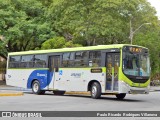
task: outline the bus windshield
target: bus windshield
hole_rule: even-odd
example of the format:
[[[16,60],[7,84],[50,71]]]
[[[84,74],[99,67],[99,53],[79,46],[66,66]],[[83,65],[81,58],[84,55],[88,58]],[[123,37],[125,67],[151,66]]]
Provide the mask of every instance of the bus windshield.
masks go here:
[[[125,50],[125,52],[123,52],[123,71],[126,75],[137,76],[146,76],[144,77],[150,76],[150,65],[148,52],[147,54],[145,49],[144,51],[141,47],[141,49],[136,51],[135,49],[135,51],[131,50],[133,51],[129,50]],[[139,49],[138,47],[137,49]]]

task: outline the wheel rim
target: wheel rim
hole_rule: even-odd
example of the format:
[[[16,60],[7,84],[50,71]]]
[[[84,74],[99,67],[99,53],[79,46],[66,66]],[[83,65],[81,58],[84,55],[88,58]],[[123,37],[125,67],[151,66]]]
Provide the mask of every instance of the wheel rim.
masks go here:
[[[96,96],[97,92],[97,90],[96,86],[93,86],[92,89],[92,96]]]
[[[34,83],[33,87],[33,91],[36,92],[38,91],[39,87],[38,83]]]

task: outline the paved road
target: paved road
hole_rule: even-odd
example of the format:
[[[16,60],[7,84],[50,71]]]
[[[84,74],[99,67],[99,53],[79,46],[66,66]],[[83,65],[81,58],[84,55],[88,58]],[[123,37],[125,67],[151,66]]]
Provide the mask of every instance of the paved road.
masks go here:
[[[125,99],[121,101],[117,100],[115,96],[107,95],[109,96],[104,96],[103,95],[101,99],[91,99],[90,96],[72,95],[57,96],[52,94],[48,92],[47,94],[43,95],[35,95],[29,92],[24,93],[24,96],[8,97],[0,97],[0,111],[15,110],[24,110],[22,111],[28,110],[55,111],[104,111],[153,111],[160,111],[160,92],[158,91],[150,92],[150,94],[148,95],[127,95]]]
[[[123,100],[117,100],[115,96],[107,95],[109,96],[104,96],[103,95],[101,99],[91,99],[90,96],[80,95],[70,95],[58,96],[54,95],[50,92],[44,95],[35,95],[28,91],[24,93],[24,96],[8,97],[0,97],[0,111],[160,111],[160,104],[159,106],[160,98],[160,91],[154,91],[149,93],[151,94],[147,95],[127,95],[125,99]],[[118,118],[118,120],[126,120],[130,119],[135,120],[157,120],[160,118]],[[76,120],[82,120],[85,118],[71,118],[69,119]],[[99,119],[107,120],[105,119],[115,120],[115,118],[101,118]],[[66,118],[56,118],[59,119],[66,120]],[[91,118],[89,119],[96,120],[97,120],[97,118]],[[15,120],[17,120],[16,117]]]

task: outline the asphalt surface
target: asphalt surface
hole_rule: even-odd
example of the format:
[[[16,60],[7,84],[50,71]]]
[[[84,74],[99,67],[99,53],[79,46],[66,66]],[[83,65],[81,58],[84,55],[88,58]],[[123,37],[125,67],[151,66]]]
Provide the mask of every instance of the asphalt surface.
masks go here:
[[[5,86],[0,86],[0,93],[8,92],[22,92],[25,94],[22,96],[9,96],[1,97],[0,95],[0,111],[160,111],[160,107],[159,103],[160,99],[160,87],[151,87],[150,92],[148,95],[140,95],[142,94],[136,95],[127,95],[124,100],[117,100],[115,96],[113,95],[106,95],[101,97],[101,99],[93,99],[88,95],[83,95],[77,94],[73,95],[69,94],[66,94],[62,96],[53,95],[53,93],[52,92],[48,92],[44,95],[36,95],[32,94],[31,90],[20,88]],[[138,120],[157,120],[160,118],[150,118],[146,117],[144,118],[131,118],[129,119]],[[69,119],[76,120],[74,119],[80,120],[87,119],[85,118],[71,118]],[[116,120],[118,119],[123,120],[128,120],[128,118],[116,118]],[[59,120],[63,119],[65,120],[70,118],[53,118]],[[101,118],[99,119],[105,119],[115,120],[115,118]],[[88,118],[93,120],[97,120],[97,118]],[[52,118],[47,118],[50,119]]]
[[[14,87],[5,85],[0,85],[0,93],[4,92],[2,91],[7,91],[5,92],[10,91],[8,92],[13,91],[18,91],[27,92],[31,92],[31,89],[27,89],[18,87]],[[160,91],[160,86],[151,86],[150,88],[150,92],[156,91]]]
[[[0,85],[0,96],[20,96],[24,95],[25,91],[26,92],[32,93],[32,90],[31,89],[27,89],[16,87],[9,86],[5,85]],[[90,95],[90,92],[66,92],[66,94],[73,95]],[[159,91],[160,91],[160,86],[154,86],[150,88],[150,92]],[[48,95],[48,92],[47,93]]]
[[[89,95],[72,95],[66,94],[63,96],[57,96],[52,94],[52,92],[48,92],[44,95],[35,95],[29,90],[23,90],[24,95],[23,96],[11,97],[0,97],[0,110],[39,110],[64,111],[73,111],[71,110],[78,111],[85,111],[83,110],[89,111],[96,110],[105,111],[112,110],[110,111],[121,110],[125,111],[132,110],[136,110],[134,111],[141,110],[156,110],[160,111],[160,107],[159,103],[160,99],[160,92],[157,88],[156,90],[151,90],[150,94],[146,95],[140,95],[142,94],[136,95],[127,95],[124,100],[117,100],[115,96],[113,95],[106,95],[101,97],[101,99],[91,99]],[[6,88],[1,86],[0,91],[4,91],[5,88],[7,92],[14,91],[16,90],[19,91],[21,90],[18,88],[10,87]]]

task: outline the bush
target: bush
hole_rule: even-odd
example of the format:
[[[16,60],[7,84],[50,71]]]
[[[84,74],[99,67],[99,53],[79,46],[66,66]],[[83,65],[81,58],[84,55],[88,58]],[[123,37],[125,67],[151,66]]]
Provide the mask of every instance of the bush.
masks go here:
[[[6,61],[0,61],[0,73],[6,73]]]

